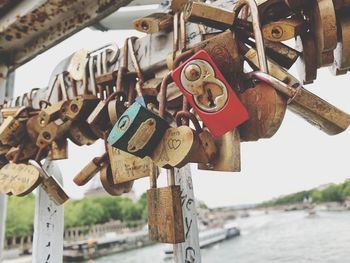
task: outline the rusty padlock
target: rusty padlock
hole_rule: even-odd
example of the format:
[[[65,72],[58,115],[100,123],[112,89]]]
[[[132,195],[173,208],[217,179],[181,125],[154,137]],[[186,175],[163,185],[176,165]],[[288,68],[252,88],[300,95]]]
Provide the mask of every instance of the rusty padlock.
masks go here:
[[[100,173],[100,179],[103,187],[105,191],[109,194],[113,196],[119,196],[125,193],[127,193],[131,191],[134,183],[134,181],[127,181],[129,182],[115,184],[113,180],[113,173],[110,164],[106,164],[102,169]]]
[[[217,150],[217,154],[211,162],[207,164],[202,163],[198,164],[198,169],[202,170],[206,170],[226,172],[241,172],[241,167],[240,136],[238,129],[233,130],[228,132],[221,137],[215,139],[215,143]]]
[[[157,178],[154,174],[150,178],[150,184],[151,188],[147,191],[148,222],[149,234],[149,239],[163,243],[170,243],[174,244],[183,242],[185,241],[184,226],[181,202],[181,190],[179,185],[175,185],[174,172],[172,169],[171,182],[169,186],[161,188],[157,188]]]
[[[15,116],[11,116],[7,117],[1,125],[0,128],[0,139],[1,143],[6,145],[17,146],[21,141],[26,134],[26,121],[28,120],[29,116],[29,111],[31,111],[31,109],[27,107],[22,107],[16,112]]]
[[[311,124],[317,127],[329,135],[336,135],[346,130],[350,124],[350,115],[349,115],[305,89],[301,86],[293,88],[281,81],[268,74],[261,72],[251,72],[248,76],[256,78],[267,83],[283,94],[288,98],[288,109],[300,116]]]

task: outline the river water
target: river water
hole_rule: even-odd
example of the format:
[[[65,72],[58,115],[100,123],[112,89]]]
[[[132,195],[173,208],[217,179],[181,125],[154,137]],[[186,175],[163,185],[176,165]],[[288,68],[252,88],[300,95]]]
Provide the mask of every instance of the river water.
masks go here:
[[[307,262],[328,263],[343,263],[350,262],[349,252],[350,248],[350,212],[318,212],[316,216],[309,217],[306,211],[292,212],[263,214],[239,219],[237,221],[241,230],[241,236],[215,245],[202,250],[202,262],[215,263],[284,263],[290,262],[301,263]],[[173,261],[164,261],[163,256],[163,245],[155,245],[149,247],[109,256],[88,262],[101,263],[161,263],[165,262],[169,263]]]

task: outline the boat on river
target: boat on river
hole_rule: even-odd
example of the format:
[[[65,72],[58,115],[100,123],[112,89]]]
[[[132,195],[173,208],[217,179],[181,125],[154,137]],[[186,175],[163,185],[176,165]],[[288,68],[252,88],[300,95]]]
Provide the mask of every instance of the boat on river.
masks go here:
[[[240,235],[240,230],[237,225],[238,224],[233,223],[229,223],[222,227],[210,228],[205,229],[200,231],[199,234],[199,244],[200,248],[204,248],[229,239],[236,237]],[[167,245],[164,251],[165,255],[166,258],[171,257],[172,257],[173,253],[173,246],[171,245]]]

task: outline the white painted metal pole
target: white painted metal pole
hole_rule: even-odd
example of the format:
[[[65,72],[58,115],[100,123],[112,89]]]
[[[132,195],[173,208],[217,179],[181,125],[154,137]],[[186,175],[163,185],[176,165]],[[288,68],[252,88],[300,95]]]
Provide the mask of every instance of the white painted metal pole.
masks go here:
[[[43,263],[47,262],[54,263],[63,263],[63,245],[64,223],[64,209],[63,205],[57,206],[49,197],[43,189],[39,187],[36,197],[35,210],[34,231],[33,250],[32,263]],[[43,168],[49,174],[55,177],[58,182],[62,183],[62,175],[57,165],[51,161],[45,161]]]
[[[175,169],[175,173],[176,185],[180,185],[181,189],[181,197],[184,221],[185,241],[184,243],[174,245],[174,259],[175,263],[201,263],[201,256],[199,242],[199,235],[197,217],[197,213],[195,203],[195,199],[193,189],[193,185],[192,181],[190,163],[184,167],[180,169]]]
[[[3,253],[2,253],[4,248],[5,232],[7,208],[7,201],[8,199],[6,195],[0,194],[0,263],[3,257]]]
[[[0,65],[0,101],[1,105],[4,101],[6,95],[10,95],[13,93],[14,73],[13,73],[9,75],[8,72],[8,67],[5,65]],[[2,261],[3,255],[4,244],[5,238],[6,226],[7,204],[8,198],[6,195],[0,194],[0,262]],[[12,79],[10,80],[12,81],[8,81],[8,78]]]

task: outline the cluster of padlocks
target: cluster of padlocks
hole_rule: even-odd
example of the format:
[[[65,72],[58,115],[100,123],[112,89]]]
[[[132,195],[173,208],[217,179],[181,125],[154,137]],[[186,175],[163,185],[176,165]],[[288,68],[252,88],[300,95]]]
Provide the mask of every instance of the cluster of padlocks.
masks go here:
[[[0,192],[20,196],[30,193],[40,184],[57,204],[63,204],[68,198],[59,183],[42,169],[40,161],[44,159],[59,160],[68,158],[67,151],[68,139],[77,145],[90,145],[99,139],[104,140],[106,153],[94,158],[73,180],[78,185],[84,185],[100,172],[101,184],[110,195],[120,195],[130,191],[135,180],[144,177],[150,177],[151,188],[147,193],[150,238],[161,242],[176,243],[184,241],[180,188],[175,185],[174,168],[180,168],[189,163],[198,163],[198,169],[231,172],[240,172],[240,143],[272,137],[280,127],[287,108],[328,134],[334,135],[345,131],[350,123],[350,116],[302,87],[316,79],[318,67],[330,66],[335,74],[345,74],[350,68],[350,1],[342,0],[264,0],[216,1],[210,4],[197,1],[180,1],[172,0],[169,13],[157,13],[138,19],[134,23],[135,29],[147,33],[148,41],[131,37],[126,39],[122,51],[115,45],[108,45],[92,52],[81,50],[69,57],[67,66],[52,78],[48,89],[36,89],[6,103],[1,110],[3,121],[0,127],[0,156],[1,160],[0,181]],[[162,58],[166,63],[141,60],[150,49],[156,49],[157,42],[170,41],[173,49]],[[168,169],[169,187],[157,188],[159,168]],[[296,63],[300,72],[300,81],[287,71]],[[287,39],[295,43],[295,47],[286,44]]]

